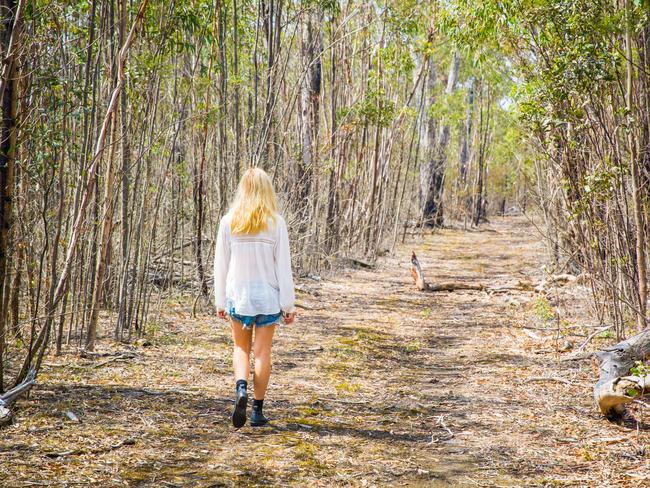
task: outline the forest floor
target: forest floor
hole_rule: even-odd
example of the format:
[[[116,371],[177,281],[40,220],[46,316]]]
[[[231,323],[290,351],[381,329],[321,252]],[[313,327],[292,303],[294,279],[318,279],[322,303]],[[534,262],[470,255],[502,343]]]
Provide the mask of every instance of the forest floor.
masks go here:
[[[410,252],[415,249],[429,282],[464,281],[494,287],[523,280],[541,281],[546,253],[535,229],[524,217],[496,219],[474,232],[451,228],[417,238],[379,261],[374,269],[344,270],[322,280],[301,280],[299,296],[303,309],[296,324],[279,328],[276,337],[274,368],[265,408],[272,421],[270,427],[233,429],[230,422],[233,388],[230,364],[231,344],[228,326],[214,317],[190,318],[192,299],[166,298],[165,312],[149,325],[149,345],[131,346],[101,340],[103,356],[84,358],[75,353],[60,357],[49,356],[31,396],[18,402],[15,424],[3,430],[0,439],[0,486],[48,486],[215,486],[392,486],[650,486],[650,432],[641,422],[622,426],[606,422],[592,405],[591,390],[595,375],[591,361],[567,361],[598,324],[591,318],[588,289],[576,282],[539,294],[529,290],[495,294],[488,291],[422,292],[416,289],[409,274]],[[602,332],[585,347],[596,350],[614,339]]]

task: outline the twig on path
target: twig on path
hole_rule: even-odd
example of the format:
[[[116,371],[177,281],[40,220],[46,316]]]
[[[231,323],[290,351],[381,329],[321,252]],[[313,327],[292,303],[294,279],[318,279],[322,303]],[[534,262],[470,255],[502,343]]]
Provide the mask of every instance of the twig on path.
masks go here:
[[[438,424],[444,429],[448,432],[451,437],[454,437],[454,435],[452,431],[448,428],[444,421],[444,415],[440,415],[438,418]]]
[[[72,455],[95,454],[101,454],[115,450],[125,446],[135,445],[136,439],[132,438],[128,438],[123,440],[116,444],[110,445],[106,447],[102,448],[94,449],[76,449],[67,451],[59,452],[50,452],[45,454],[46,457],[55,458],[68,456]]]
[[[199,388],[188,389],[162,388],[158,390],[153,390],[145,388],[139,388],[131,390],[153,396],[162,396],[170,394],[187,395],[196,395],[200,394],[206,390]]]
[[[129,359],[133,359],[137,357],[137,354],[133,353],[129,353],[131,354],[125,354],[111,358],[91,366],[91,367],[96,369],[111,363],[114,362],[120,361],[124,361]]]
[[[632,402],[640,405],[644,408],[646,408],[650,409],[650,404],[646,403],[646,402],[636,399]]]
[[[548,376],[542,376],[540,377],[530,377],[522,379],[520,383],[533,382],[558,382],[566,384],[571,386],[575,385],[579,385],[579,384],[564,378]]]
[[[595,354],[594,352],[583,352],[581,353],[574,353],[560,359],[561,362],[575,361],[588,359],[592,358]]]
[[[575,351],[577,352],[581,352],[591,340],[593,338],[600,333],[601,333],[614,327],[612,326],[614,325],[611,325],[598,329],[589,335],[586,339]]]
[[[90,358],[111,357],[115,356],[119,357],[123,356],[126,357],[131,356],[136,357],[137,353],[133,351],[125,350],[113,352],[96,352],[92,351],[82,350],[79,352],[79,356],[83,358]]]
[[[298,309],[299,308],[306,310],[314,310],[314,307],[306,303],[299,300],[296,300],[295,305]]]
[[[81,370],[96,369],[111,363],[120,361],[124,361],[137,358],[139,354],[132,352],[125,352],[95,364],[79,365],[65,364],[47,363],[48,366],[53,367],[61,367]],[[86,357],[85,355],[81,357]]]

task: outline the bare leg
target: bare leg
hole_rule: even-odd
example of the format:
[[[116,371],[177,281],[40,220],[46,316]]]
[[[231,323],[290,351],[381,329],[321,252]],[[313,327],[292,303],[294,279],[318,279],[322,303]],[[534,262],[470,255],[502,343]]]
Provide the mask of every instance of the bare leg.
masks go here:
[[[271,369],[271,355],[272,341],[276,326],[273,325],[256,328],[253,348],[255,361],[254,378],[254,399],[259,400],[264,400],[269,380]]]
[[[234,344],[233,355],[233,365],[235,380],[239,380],[242,379],[248,381],[250,373],[250,356],[252,337],[252,329],[244,329],[241,322],[231,318],[230,320]]]

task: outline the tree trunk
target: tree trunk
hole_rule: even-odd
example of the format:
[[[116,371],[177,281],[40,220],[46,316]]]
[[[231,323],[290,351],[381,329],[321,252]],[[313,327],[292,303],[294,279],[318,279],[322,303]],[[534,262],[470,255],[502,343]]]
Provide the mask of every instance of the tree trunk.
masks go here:
[[[440,126],[436,138],[435,131],[435,123],[429,118],[427,132],[427,153],[428,161],[424,162],[424,172],[421,166],[421,210],[422,224],[426,226],[438,227],[442,225],[444,219],[442,203],[447,157],[446,153],[450,135],[450,127],[447,123]],[[455,53],[450,66],[445,95],[451,95],[456,89],[460,63],[460,53]],[[429,82],[428,87],[431,91],[435,86],[435,72],[432,68],[433,62],[430,58]]]
[[[300,218],[300,232],[304,234],[311,209],[312,216],[314,209],[308,204],[315,176],[315,167],[317,163],[317,146],[319,127],[319,113],[322,73],[321,53],[322,49],[322,36],[319,26],[315,25],[313,12],[306,12],[306,18],[302,24],[302,34],[301,45],[302,67],[300,106],[301,160],[297,165],[296,172],[298,184],[298,197],[295,202]],[[312,196],[313,202],[317,199]]]
[[[235,171],[234,180],[238,182],[240,178],[241,156],[240,152],[241,144],[241,127],[240,104],[240,87],[239,82],[234,85],[234,104],[233,111],[235,130],[234,170]],[[233,43],[233,73],[236,80],[239,80],[239,65],[238,54],[239,50],[238,31],[238,7],[237,0],[233,0],[233,25],[232,29]]]
[[[470,158],[470,153],[469,146],[472,138],[473,120],[473,110],[475,94],[475,79],[472,77],[469,82],[470,83],[467,95],[467,104],[466,115],[463,130],[460,157],[460,166],[459,171],[460,183],[460,187],[464,188],[466,184],[468,163]]]
[[[2,36],[2,45],[5,56],[0,83],[0,107],[2,115],[2,123],[0,127],[0,300],[0,392],[4,390],[4,372],[3,368],[6,320],[8,313],[4,308],[8,302],[5,298],[5,293],[8,293],[10,280],[7,271],[9,248],[8,244],[12,220],[12,212],[15,156],[17,136],[16,132],[17,82],[17,56],[24,3],[22,0],[17,6],[15,0],[4,0],[2,4],[3,16],[3,23],[6,29]]]
[[[339,177],[337,154],[337,117],[336,113],[337,109],[337,72],[336,68],[337,56],[337,50],[334,37],[336,30],[336,16],[330,22],[330,114],[331,118],[330,137],[330,167],[326,224],[325,250],[328,254],[334,249],[338,241],[339,225],[339,201],[338,197]]]
[[[645,328],[646,324],[647,292],[646,253],[645,224],[643,205],[640,188],[640,162],[637,156],[636,140],[632,121],[634,117],[633,94],[633,84],[634,68],[632,56],[631,28],[629,16],[629,2],[625,0],[626,28],[625,32],[626,68],[626,96],[625,100],[629,126],[627,131],[628,147],[630,159],[630,171],[632,178],[632,196],[634,204],[634,213],[636,236],[636,250],[638,293],[639,310],[637,316],[637,321],[639,329]]]

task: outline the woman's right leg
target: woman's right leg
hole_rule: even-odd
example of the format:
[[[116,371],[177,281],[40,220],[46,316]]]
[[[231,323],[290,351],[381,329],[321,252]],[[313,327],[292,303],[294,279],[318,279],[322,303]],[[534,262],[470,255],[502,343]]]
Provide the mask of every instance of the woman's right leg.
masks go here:
[[[248,329],[243,328],[242,323],[232,318],[230,318],[234,346],[233,353],[233,365],[235,381],[240,380],[248,381],[250,373],[250,357],[252,338],[252,328]]]

